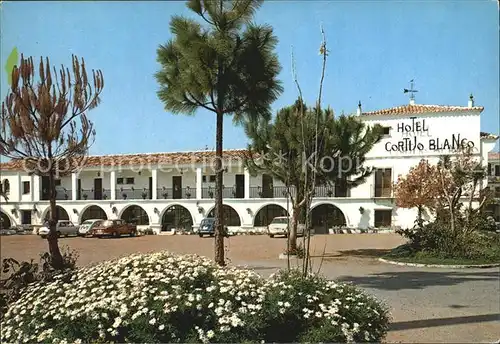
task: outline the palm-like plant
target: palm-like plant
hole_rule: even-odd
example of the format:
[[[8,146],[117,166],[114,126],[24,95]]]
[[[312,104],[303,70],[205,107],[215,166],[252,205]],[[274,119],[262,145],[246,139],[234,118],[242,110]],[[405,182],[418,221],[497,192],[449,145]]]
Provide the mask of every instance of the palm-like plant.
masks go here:
[[[155,74],[160,87],[158,95],[165,106],[166,111],[191,115],[198,109],[204,109],[216,114],[216,158],[215,162],[216,176],[215,205],[215,259],[218,264],[224,265],[222,203],[222,184],[223,176],[222,161],[223,139],[223,118],[225,114],[232,115],[234,123],[241,123],[244,118],[271,118],[270,105],[282,91],[281,83],[276,79],[281,68],[277,56],[274,52],[277,41],[271,26],[251,24],[254,13],[261,6],[262,0],[237,0],[232,2],[220,0],[189,0],[186,5],[207,25],[203,26],[197,21],[179,16],[173,16],[170,26],[173,37],[168,43],[159,47],[157,51],[157,58],[162,68]]]

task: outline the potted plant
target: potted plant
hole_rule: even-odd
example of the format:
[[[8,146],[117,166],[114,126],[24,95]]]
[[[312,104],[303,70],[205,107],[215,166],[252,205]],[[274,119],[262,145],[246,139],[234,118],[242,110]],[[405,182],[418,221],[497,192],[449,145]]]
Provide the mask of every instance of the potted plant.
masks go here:
[[[68,201],[69,197],[67,193],[66,192],[64,196],[66,201],[67,199]]]
[[[327,197],[332,197],[333,195],[333,191],[330,189],[328,189],[327,192]]]
[[[186,188],[186,192],[185,194],[188,199],[190,199],[191,195],[190,187],[188,185]]]
[[[87,200],[88,196],[88,194],[86,193],[83,194],[83,199],[86,200]]]
[[[261,188],[259,185],[258,190],[258,194],[261,199],[263,197],[263,193]]]
[[[361,214],[365,213],[364,212],[364,209],[361,205],[359,208],[360,215]]]
[[[234,197],[236,197],[236,186],[233,186],[232,191],[233,198]]]
[[[210,198],[213,198],[214,196],[214,192],[213,192],[211,187],[209,187],[209,189],[208,193]]]
[[[148,194],[146,190],[146,188],[144,188],[142,193],[141,195],[144,201],[147,197],[148,195]]]

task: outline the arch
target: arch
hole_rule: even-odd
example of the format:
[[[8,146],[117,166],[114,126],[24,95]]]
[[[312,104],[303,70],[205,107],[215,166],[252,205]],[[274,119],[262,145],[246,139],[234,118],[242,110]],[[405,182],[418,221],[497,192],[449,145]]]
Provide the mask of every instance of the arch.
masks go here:
[[[346,226],[346,218],[343,212],[336,206],[330,203],[323,203],[317,205],[311,209],[311,223],[315,231],[315,234],[329,234],[329,228],[336,226]]]
[[[229,227],[230,226],[241,226],[242,221],[240,216],[236,210],[232,207],[228,205],[224,204],[223,205],[223,209],[224,225]],[[212,207],[212,208],[208,213],[207,217],[215,217],[214,213],[215,207]]]
[[[8,214],[3,211],[0,211],[0,229],[10,229],[13,225],[14,227],[14,223],[11,219]]]
[[[61,206],[57,205],[56,206],[56,219],[57,221],[62,220],[70,221],[68,220],[70,220],[68,212]],[[50,205],[45,211],[43,216],[41,217],[45,220],[43,221],[47,221],[49,219],[50,215]]]
[[[80,218],[80,223],[82,223],[85,221],[89,219],[100,219],[105,220],[109,219],[104,209],[97,205],[90,205],[85,208],[82,211]]]
[[[149,216],[147,212],[140,206],[135,204],[127,206],[123,209],[119,217],[119,218],[131,223],[138,225],[149,225],[150,223]]]
[[[254,227],[267,227],[275,217],[283,216],[287,216],[288,214],[287,210],[283,207],[277,204],[266,204],[257,211],[254,217]]]
[[[185,207],[179,204],[174,204],[165,208],[162,214],[161,219],[161,231],[169,231],[172,229],[181,229],[191,231],[194,223],[193,218],[189,210]]]

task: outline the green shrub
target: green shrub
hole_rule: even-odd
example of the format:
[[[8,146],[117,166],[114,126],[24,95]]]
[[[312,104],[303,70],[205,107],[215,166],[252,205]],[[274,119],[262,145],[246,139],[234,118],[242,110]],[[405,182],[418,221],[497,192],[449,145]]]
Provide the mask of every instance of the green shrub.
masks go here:
[[[76,270],[69,280],[58,279],[48,284],[34,284],[9,308],[1,325],[1,342],[59,342],[247,342],[350,342],[379,342],[386,334],[389,319],[387,309],[377,301],[350,285],[334,283],[319,277],[301,277],[298,272],[280,273],[267,280],[248,270],[218,267],[208,259],[192,255],[176,256],[166,252],[139,254]]]

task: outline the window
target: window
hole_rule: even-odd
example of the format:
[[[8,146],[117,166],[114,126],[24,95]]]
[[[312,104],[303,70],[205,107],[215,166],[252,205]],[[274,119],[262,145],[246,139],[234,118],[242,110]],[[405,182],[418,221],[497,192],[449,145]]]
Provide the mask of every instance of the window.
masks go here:
[[[376,169],[375,174],[375,197],[391,197],[392,189],[392,168],[387,168],[385,169]]]
[[[5,179],[3,182],[3,191],[6,195],[7,194],[10,192],[10,184],[9,180]]]
[[[32,214],[31,210],[21,210],[21,224],[26,225],[31,225],[32,219],[31,214]]]
[[[383,131],[383,135],[386,136],[390,136],[390,133],[391,127],[382,127]]]
[[[210,175],[209,178],[210,183],[215,183],[216,179],[216,175]]]
[[[500,176],[500,165],[495,165],[495,176]]]
[[[124,178],[120,177],[121,178],[117,178],[117,182],[115,182],[119,185],[122,185],[124,182]]]
[[[207,179],[206,177],[208,176],[204,175],[202,177],[202,182],[205,183],[206,183]]]
[[[61,180],[59,179],[55,179],[54,182],[55,182],[55,186],[61,186]]]
[[[133,177],[130,177],[126,178],[126,184],[134,184],[134,179]]]
[[[29,194],[30,192],[30,182],[28,181],[24,181],[23,184],[23,194]]]
[[[391,226],[392,218],[392,210],[375,210],[374,212],[375,222],[374,224],[376,228],[385,227],[389,227]]]
[[[488,163],[487,171],[487,175],[490,176],[494,175],[493,174],[492,166],[491,163]]]

